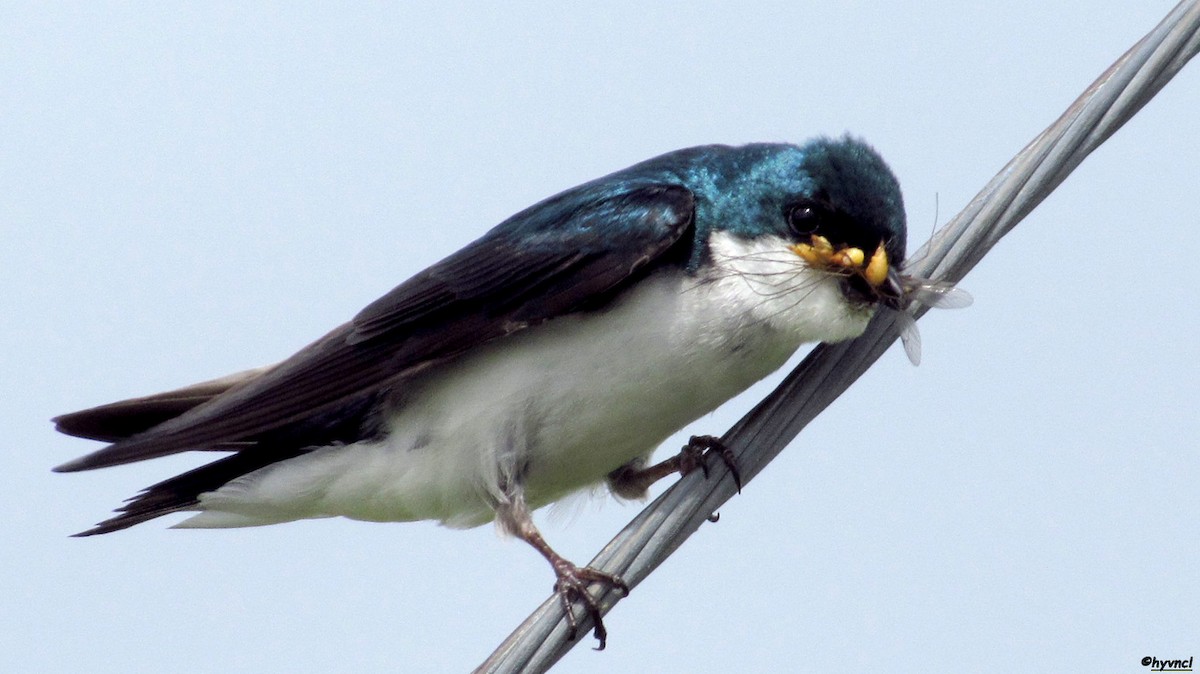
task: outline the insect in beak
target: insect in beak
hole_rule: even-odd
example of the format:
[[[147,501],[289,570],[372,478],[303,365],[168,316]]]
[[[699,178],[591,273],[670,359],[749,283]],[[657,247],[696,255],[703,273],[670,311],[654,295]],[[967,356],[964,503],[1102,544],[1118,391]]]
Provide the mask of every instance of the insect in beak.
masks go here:
[[[813,234],[809,243],[799,243],[789,246],[790,250],[814,268],[862,279],[857,284],[861,294],[895,308],[900,307],[904,292],[899,275],[890,265],[888,255],[882,241],[868,259],[862,249],[850,246],[835,248],[827,238]],[[866,288],[861,288],[863,280]]]

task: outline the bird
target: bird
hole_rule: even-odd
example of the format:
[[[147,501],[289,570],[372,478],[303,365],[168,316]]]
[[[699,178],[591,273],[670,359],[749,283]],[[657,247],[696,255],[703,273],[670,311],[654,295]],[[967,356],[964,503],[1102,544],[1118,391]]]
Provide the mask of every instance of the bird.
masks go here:
[[[628,593],[621,578],[574,564],[552,550],[531,519],[532,511],[572,494],[604,485],[618,498],[644,498],[653,481],[705,467],[714,454],[727,463],[741,488],[734,458],[713,436],[695,436],[680,453],[654,465],[651,454],[667,438],[781,367],[805,343],[846,341],[860,335],[879,307],[900,310],[905,304],[906,219],[899,182],[876,149],[850,134],[790,144],[705,145],[673,151],[559,193],[507,218],[473,242],[408,279],[293,356],[272,365],[161,393],[107,404],[55,417],[57,431],[109,444],[53,469],[57,472],[86,471],[196,450],[221,457],[146,488],[81,536],[109,533],[175,512],[191,513],[177,528],[249,527],[331,516],[382,522],[433,520],[454,528],[490,523],[533,546],[552,565],[558,594],[575,637],[574,601],[584,604],[602,649],[608,635],[588,586],[598,582]]]

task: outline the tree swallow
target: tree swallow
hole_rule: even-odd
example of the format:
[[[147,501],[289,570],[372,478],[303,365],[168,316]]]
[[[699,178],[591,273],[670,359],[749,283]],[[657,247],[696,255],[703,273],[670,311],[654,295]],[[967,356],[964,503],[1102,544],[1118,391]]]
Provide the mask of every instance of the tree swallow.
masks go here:
[[[58,431],[112,444],[54,469],[60,472],[89,470],[189,451],[227,452],[223,457],[147,488],[82,536],[112,532],[173,512],[195,512],[177,528],[243,527],[335,516],[374,521],[436,520],[455,528],[491,522],[534,546],[552,564],[564,609],[581,600],[593,615],[601,648],[605,633],[587,585],[597,581],[625,589],[619,578],[574,565],[553,551],[534,526],[530,511],[603,481],[619,497],[640,497],[654,479],[703,465],[705,449],[722,449],[712,439],[698,438],[679,456],[651,467],[649,457],[661,441],[783,365],[802,343],[843,341],[860,335],[878,306],[904,306],[905,215],[898,181],[875,149],[849,136],[791,144],[710,145],[671,152],[558,194],[512,216],[469,245],[402,283],[344,324],[278,364],[159,394],[109,404],[56,417]]]

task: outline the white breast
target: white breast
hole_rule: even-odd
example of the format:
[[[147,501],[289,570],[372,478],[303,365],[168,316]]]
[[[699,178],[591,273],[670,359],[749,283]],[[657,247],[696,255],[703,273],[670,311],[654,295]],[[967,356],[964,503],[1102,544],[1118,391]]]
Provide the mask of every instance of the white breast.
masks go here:
[[[599,481],[615,467],[651,452],[663,439],[781,366],[802,342],[837,341],[862,334],[871,312],[848,305],[835,280],[807,269],[780,238],[745,241],[719,232],[711,240],[712,264],[706,273],[663,272],[648,278],[604,311],[563,317],[493,343],[425,375],[410,390],[403,405],[389,421],[390,432],[384,440],[330,448],[263,468],[201,498],[204,511],[183,526],[238,526],[335,515],[372,520],[437,519],[452,525],[475,525],[492,519],[491,504],[503,498],[506,485],[523,484],[527,502],[535,508]]]

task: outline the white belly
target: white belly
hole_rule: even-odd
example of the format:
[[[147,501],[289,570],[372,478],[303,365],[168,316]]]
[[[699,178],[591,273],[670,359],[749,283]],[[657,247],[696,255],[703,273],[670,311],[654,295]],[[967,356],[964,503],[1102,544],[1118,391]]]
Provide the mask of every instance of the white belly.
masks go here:
[[[665,438],[781,366],[802,342],[834,341],[861,334],[870,312],[850,309],[833,279],[813,275],[791,255],[769,259],[749,256],[732,239],[714,244],[715,253],[729,255],[730,265],[754,266],[698,280],[681,272],[662,273],[641,283],[604,311],[563,317],[498,341],[423,375],[409,387],[384,439],[328,448],[260,469],[202,497],[202,512],[183,526],[240,526],[336,515],[379,521],[434,519],[456,526],[473,526],[493,519],[492,507],[514,484],[522,488],[530,507],[538,507],[603,479],[608,472],[635,458],[649,454]],[[772,243],[771,255],[783,247]]]

